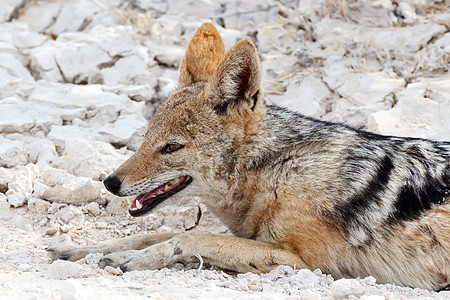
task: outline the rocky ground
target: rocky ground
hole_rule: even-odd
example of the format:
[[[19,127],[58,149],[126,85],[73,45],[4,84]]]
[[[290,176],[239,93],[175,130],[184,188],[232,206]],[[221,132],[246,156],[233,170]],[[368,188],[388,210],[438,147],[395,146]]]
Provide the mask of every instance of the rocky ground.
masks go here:
[[[50,261],[43,249],[50,243],[90,244],[143,231],[175,231],[198,230],[224,234],[228,231],[195,199],[186,198],[184,203],[169,203],[146,217],[133,218],[127,214],[126,200],[111,195],[103,188],[101,180],[136,150],[141,142],[147,121],[154,109],[175,87],[178,67],[193,31],[205,20],[212,20],[218,27],[227,49],[243,38],[251,39],[257,46],[262,62],[266,101],[280,104],[308,115],[384,134],[450,140],[450,1],[440,1],[368,1],[325,0],[277,1],[261,0],[247,1],[171,0],[167,1],[121,0],[1,0],[0,5],[0,288],[2,299],[106,299],[122,297],[168,299],[202,298],[251,299],[450,299],[450,292],[435,293],[424,290],[377,284],[374,277],[336,280],[320,272],[279,267],[267,275],[231,274],[193,264],[155,271],[135,271],[123,274],[115,269],[98,269],[97,263],[101,256],[94,254],[78,262]]]

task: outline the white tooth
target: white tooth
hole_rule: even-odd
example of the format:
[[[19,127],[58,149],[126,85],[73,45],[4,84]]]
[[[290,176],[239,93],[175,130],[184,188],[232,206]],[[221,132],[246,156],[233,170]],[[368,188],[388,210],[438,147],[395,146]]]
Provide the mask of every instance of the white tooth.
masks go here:
[[[164,187],[164,190],[165,192],[169,190],[170,188],[170,184],[166,184]]]
[[[144,206],[138,201],[136,201],[136,208],[138,209],[140,209]]]
[[[157,194],[158,195],[164,194],[165,193],[161,190],[159,190]]]

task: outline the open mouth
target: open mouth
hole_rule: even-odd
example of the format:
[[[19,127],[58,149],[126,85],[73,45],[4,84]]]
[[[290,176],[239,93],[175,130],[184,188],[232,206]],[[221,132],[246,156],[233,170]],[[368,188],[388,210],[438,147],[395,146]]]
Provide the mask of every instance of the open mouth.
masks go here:
[[[160,203],[171,196],[182,190],[186,187],[192,182],[192,177],[186,175],[171,180],[151,191],[140,195],[135,198],[132,202],[130,207],[129,212],[133,217],[142,216],[148,212]]]

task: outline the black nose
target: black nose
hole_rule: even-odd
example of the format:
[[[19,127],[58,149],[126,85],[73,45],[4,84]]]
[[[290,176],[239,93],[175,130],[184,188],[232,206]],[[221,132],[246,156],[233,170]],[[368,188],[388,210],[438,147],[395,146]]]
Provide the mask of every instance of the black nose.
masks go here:
[[[114,194],[117,194],[120,190],[121,186],[121,182],[119,178],[115,175],[111,175],[106,178],[103,182],[108,191],[109,191]]]

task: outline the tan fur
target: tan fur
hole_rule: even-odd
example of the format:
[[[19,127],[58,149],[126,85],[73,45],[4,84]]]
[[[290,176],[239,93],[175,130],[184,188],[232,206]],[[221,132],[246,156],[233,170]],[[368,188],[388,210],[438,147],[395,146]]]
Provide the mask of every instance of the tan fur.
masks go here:
[[[195,33],[189,45],[181,66],[180,71],[179,84],[188,84],[194,82],[207,81],[212,76],[218,65],[222,60],[225,54],[223,43],[218,32],[212,23],[207,22],[202,25]]]
[[[380,282],[435,289],[449,284],[449,261],[450,247],[448,237],[438,247],[432,237],[446,237],[450,231],[449,203],[434,209],[418,221],[410,221],[365,246],[355,247],[346,237],[343,230],[329,222],[324,212],[332,210],[341,192],[336,188],[341,183],[337,171],[340,167],[339,155],[344,149],[338,140],[310,139],[309,144],[288,146],[283,153],[277,154],[277,164],[260,167],[252,158],[256,152],[265,150],[252,145],[269,144],[275,139],[268,125],[261,121],[266,113],[261,86],[261,67],[255,46],[248,40],[239,41],[225,56],[223,44],[212,23],[205,23],[196,32],[190,43],[180,69],[179,87],[158,109],[150,121],[143,143],[139,150],[115,172],[128,194],[142,182],[149,184],[168,181],[188,171],[194,179],[189,188],[189,195],[199,196],[210,210],[228,226],[235,236],[226,236],[196,233],[139,236],[95,246],[78,248],[63,246],[51,247],[53,257],[77,259],[91,252],[111,253],[100,264],[120,267],[128,270],[161,268],[179,261],[192,261],[194,254],[199,254],[206,262],[241,272],[266,272],[281,264],[299,268],[320,269],[337,277],[374,275]],[[160,150],[170,141],[184,145],[183,150],[163,155]],[[181,192],[171,197],[175,200],[184,194]],[[408,266],[404,264],[411,260],[418,260]]]

